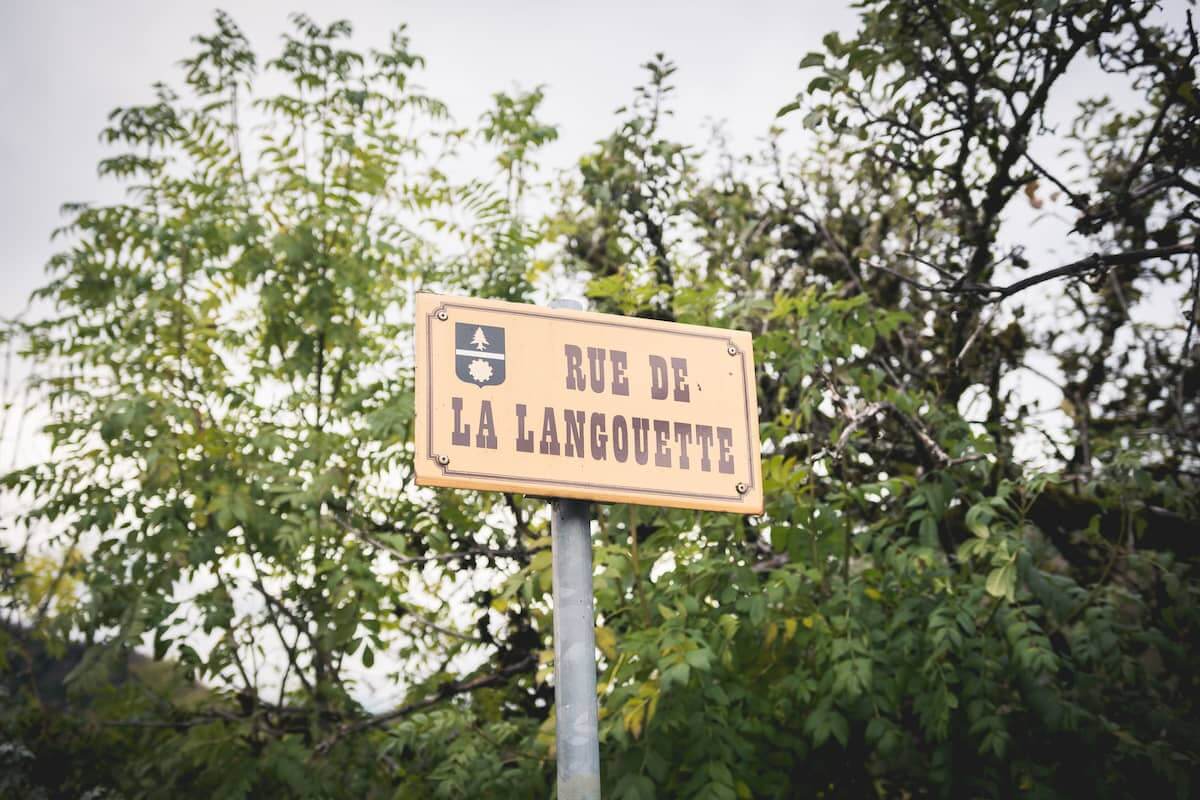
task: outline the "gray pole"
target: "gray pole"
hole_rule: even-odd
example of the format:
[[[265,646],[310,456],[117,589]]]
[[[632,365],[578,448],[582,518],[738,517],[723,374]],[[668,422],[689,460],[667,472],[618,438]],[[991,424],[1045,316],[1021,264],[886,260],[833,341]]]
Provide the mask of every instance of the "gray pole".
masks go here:
[[[600,791],[592,569],[589,504],[579,500],[556,499],[551,502],[552,522],[557,777],[559,800],[600,800]]]
[[[600,800],[600,791],[592,559],[589,504],[582,501],[558,498],[551,502],[552,528],[557,778],[558,800]],[[552,307],[581,309],[581,303],[556,299]]]

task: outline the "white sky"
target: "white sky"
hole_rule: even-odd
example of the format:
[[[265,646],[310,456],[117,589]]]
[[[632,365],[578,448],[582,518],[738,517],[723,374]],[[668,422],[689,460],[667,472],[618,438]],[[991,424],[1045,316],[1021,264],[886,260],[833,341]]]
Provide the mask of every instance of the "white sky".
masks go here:
[[[460,123],[474,122],[487,107],[494,91],[547,84],[543,118],[560,126],[560,139],[545,151],[547,167],[565,168],[614,127],[614,109],[632,99],[632,87],[644,79],[639,65],[661,50],[678,63],[676,106],[679,137],[703,143],[707,116],[723,117],[735,149],[750,149],[799,87],[798,60],[831,29],[851,30],[855,17],[847,2],[598,2],[517,0],[460,3],[369,0],[318,3],[293,0],[222,3],[248,35],[262,62],[275,53],[289,13],[302,10],[323,24],[341,17],[353,21],[357,46],[383,46],[390,30],[407,21],[415,50],[428,58],[421,82],[432,94],[445,100]],[[0,5],[0,166],[6,190],[0,193],[0,318],[20,312],[29,293],[44,282],[43,267],[52,250],[48,234],[62,221],[57,210],[64,201],[107,201],[119,197],[117,184],[97,180],[96,165],[105,152],[96,137],[112,107],[148,101],[152,81],[182,84],[176,62],[192,52],[191,36],[211,30],[213,5],[159,0],[5,2]]]
[[[322,23],[345,17],[355,25],[354,46],[383,46],[391,30],[407,21],[415,50],[428,60],[418,79],[429,92],[447,102],[459,123],[473,124],[490,105],[492,92],[545,84],[548,92],[541,118],[559,126],[560,138],[543,152],[544,178],[569,167],[615,126],[614,110],[632,99],[632,87],[645,79],[640,65],[661,50],[678,64],[671,138],[695,144],[706,143],[710,119],[721,119],[734,153],[754,150],[779,109],[808,81],[797,70],[798,61],[830,30],[852,33],[858,17],[847,0],[644,2],[596,2],[529,0],[437,2],[422,0],[347,0],[337,3],[302,0],[233,0],[222,5],[245,30],[262,63],[275,54],[290,12],[303,11]],[[62,221],[58,209],[66,201],[111,202],[121,197],[121,185],[97,178],[96,165],[107,153],[97,138],[110,109],[150,100],[153,81],[182,84],[178,61],[195,50],[190,37],[212,31],[213,5],[175,0],[0,0],[0,306],[0,320],[21,313],[31,292],[45,282],[44,266],[54,249],[49,235]],[[1039,269],[1067,261],[1079,254],[1065,237],[1068,220],[1042,220],[1034,237],[1027,233],[1036,215],[1019,200],[1010,209],[1007,230],[1033,246],[1028,254]],[[1077,100],[1109,91],[1126,100],[1129,92],[1085,65],[1068,73],[1052,97],[1053,120],[1068,119]],[[1163,0],[1162,14],[1179,23],[1187,0]],[[1148,313],[1179,315],[1177,299],[1150,302]],[[1034,145],[1045,164],[1056,167],[1056,144],[1047,140]],[[0,471],[9,464],[13,433],[0,443]],[[798,114],[783,121],[790,129],[799,127]],[[803,147],[803,138],[794,134],[786,144]]]
[[[322,24],[342,17],[354,23],[356,47],[384,46],[390,31],[407,22],[415,51],[427,57],[427,67],[417,78],[430,93],[446,101],[458,122],[471,125],[490,106],[493,91],[547,85],[542,119],[559,126],[560,138],[542,152],[543,178],[570,167],[617,123],[612,111],[632,100],[632,87],[645,79],[641,64],[661,50],[679,65],[669,135],[690,144],[705,144],[712,118],[721,120],[734,153],[755,150],[778,110],[807,82],[796,66],[830,29],[852,34],[858,17],[847,0],[785,2],[696,0],[692,2],[541,0],[430,2],[423,0],[347,0],[337,3],[302,0],[233,0],[223,4],[249,37],[261,63],[275,55],[290,12],[303,11]],[[195,50],[190,37],[211,31],[214,5],[156,0],[0,0],[0,244],[0,320],[22,312],[32,291],[45,282],[44,266],[54,249],[49,235],[62,221],[58,207],[67,201],[110,202],[122,197],[119,183],[98,180],[96,165],[107,153],[97,137],[113,107],[150,101],[152,82],[183,83],[178,61]],[[1080,254],[1066,237],[1067,218],[1039,222],[1036,237],[1028,234],[1036,214],[1018,199],[1010,209],[1006,230],[1032,246],[1028,254],[1036,267],[1056,265]],[[1051,100],[1053,121],[1067,120],[1077,100],[1107,92],[1128,100],[1128,92],[1086,64],[1067,73]],[[37,450],[28,422],[18,443],[11,427],[0,443],[0,472],[17,453],[24,462]],[[1156,298],[1143,309],[1152,316],[1180,314],[1176,297]],[[1187,0],[1163,0],[1162,14],[1180,23]],[[1044,163],[1056,167],[1056,142],[1044,141],[1034,145]],[[784,144],[803,148],[803,137],[792,133]],[[469,158],[467,167],[489,168],[482,158]],[[791,129],[799,128],[798,114],[783,121]]]

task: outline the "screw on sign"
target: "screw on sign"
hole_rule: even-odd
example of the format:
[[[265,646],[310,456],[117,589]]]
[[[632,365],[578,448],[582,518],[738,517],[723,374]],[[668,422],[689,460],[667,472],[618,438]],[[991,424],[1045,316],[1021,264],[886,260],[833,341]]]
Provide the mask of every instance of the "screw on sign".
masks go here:
[[[558,796],[562,800],[589,800],[600,796],[590,515],[588,500],[758,514],[763,502],[752,341],[749,333],[584,312],[578,302],[558,301],[550,309],[498,301],[420,294],[416,306],[416,480],[418,485],[514,492],[551,498]]]

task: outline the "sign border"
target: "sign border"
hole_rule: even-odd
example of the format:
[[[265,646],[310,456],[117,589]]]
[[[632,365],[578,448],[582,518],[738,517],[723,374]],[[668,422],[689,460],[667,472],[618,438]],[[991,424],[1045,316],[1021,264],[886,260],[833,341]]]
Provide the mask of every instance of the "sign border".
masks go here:
[[[434,451],[433,439],[434,425],[432,381],[421,375],[417,376],[417,392],[424,390],[424,432],[418,428],[414,433],[426,438],[425,457],[448,479],[459,477],[472,481],[474,485],[466,487],[428,475],[415,475],[417,484],[483,490],[518,491],[501,485],[517,484],[548,487],[545,496],[557,496],[606,502],[618,502],[753,514],[762,514],[761,490],[755,492],[761,481],[761,461],[753,446],[759,441],[757,393],[751,394],[747,375],[746,352],[729,336],[717,329],[678,323],[655,323],[638,318],[567,309],[546,309],[536,306],[499,300],[482,300],[423,292],[414,299],[433,298],[438,302],[425,316],[423,329],[418,319],[418,333],[423,333],[427,370],[433,362],[433,326],[444,322],[441,316],[451,309],[492,311],[495,305],[504,305],[496,312],[536,318],[567,319],[573,323],[645,330],[660,334],[706,339],[721,343],[722,349],[735,348],[740,370],[743,411],[747,434],[747,462],[750,468],[744,493],[732,488],[729,494],[711,494],[600,483],[570,481],[453,470],[448,457],[443,462]],[[645,499],[597,500],[597,495],[607,493],[643,495]],[[660,324],[678,326],[681,330],[663,329]],[[730,509],[731,504],[746,504],[742,509]],[[758,505],[749,506],[752,499],[759,499]]]

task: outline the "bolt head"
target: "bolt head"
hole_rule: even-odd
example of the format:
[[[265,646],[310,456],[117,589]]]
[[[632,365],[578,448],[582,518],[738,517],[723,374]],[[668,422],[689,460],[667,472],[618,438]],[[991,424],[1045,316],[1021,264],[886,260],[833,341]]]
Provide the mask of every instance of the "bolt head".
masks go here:
[[[742,482],[738,482],[736,485],[736,490],[739,494],[743,494],[747,493],[749,488],[746,483]]]
[[[446,310],[442,309],[437,311],[436,316],[440,321],[446,321],[448,318],[448,314]]]
[[[737,347],[731,344],[727,347],[727,351],[730,356],[738,355],[738,351]]]
[[[447,456],[443,455],[439,455],[436,459],[438,464],[442,466],[448,465],[450,460]]]

